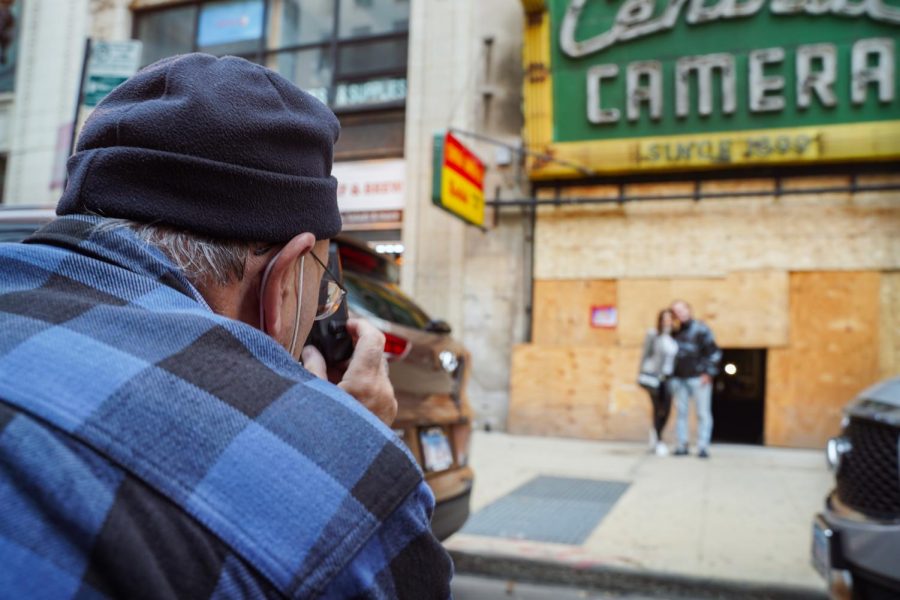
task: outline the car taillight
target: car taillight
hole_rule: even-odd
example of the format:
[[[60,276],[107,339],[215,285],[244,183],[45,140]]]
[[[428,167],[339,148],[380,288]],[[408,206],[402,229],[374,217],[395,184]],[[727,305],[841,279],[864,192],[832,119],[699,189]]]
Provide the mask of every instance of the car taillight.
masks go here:
[[[355,270],[365,273],[372,273],[376,272],[379,262],[378,258],[366,252],[344,245],[340,245],[339,252],[342,263],[349,266],[351,270]]]
[[[472,428],[470,423],[460,423],[452,426],[453,445],[456,455],[456,461],[459,466],[466,466],[468,461],[469,449]]]
[[[393,334],[385,332],[385,344],[384,351],[389,360],[403,357],[409,348],[409,341]]]

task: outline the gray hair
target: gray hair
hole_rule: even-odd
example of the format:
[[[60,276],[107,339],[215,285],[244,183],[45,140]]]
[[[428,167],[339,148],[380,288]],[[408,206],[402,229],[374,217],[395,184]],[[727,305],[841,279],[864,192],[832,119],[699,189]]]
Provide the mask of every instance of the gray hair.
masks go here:
[[[246,262],[256,244],[244,241],[215,238],[182,230],[163,224],[140,223],[122,219],[103,218],[94,228],[94,232],[108,232],[120,229],[130,229],[142,242],[160,249],[188,279],[193,285],[214,283],[223,286],[243,279]]]

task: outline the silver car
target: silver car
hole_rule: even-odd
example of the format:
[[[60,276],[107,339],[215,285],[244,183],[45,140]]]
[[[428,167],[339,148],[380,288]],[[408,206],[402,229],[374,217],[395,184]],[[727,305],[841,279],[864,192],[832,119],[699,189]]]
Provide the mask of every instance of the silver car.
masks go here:
[[[825,509],[814,519],[812,554],[813,564],[826,580],[830,597],[869,600],[900,599],[900,376],[882,382],[866,390],[847,406],[841,435],[830,440],[827,447],[827,460],[836,477],[836,487],[826,500]]]

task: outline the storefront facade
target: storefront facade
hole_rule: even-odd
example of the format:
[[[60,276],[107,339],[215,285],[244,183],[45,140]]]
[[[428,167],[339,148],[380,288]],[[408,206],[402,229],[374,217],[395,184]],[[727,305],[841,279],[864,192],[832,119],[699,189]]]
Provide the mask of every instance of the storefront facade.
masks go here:
[[[900,104],[896,76],[900,11],[884,3],[702,2],[628,0],[617,5],[579,0],[522,0],[526,14],[524,53],[526,142],[538,154],[528,165],[536,202],[531,342],[514,349],[508,428],[513,432],[604,439],[644,439],[649,426],[649,401],[635,382],[642,342],[658,311],[676,299],[686,299],[714,330],[730,370],[715,381],[714,406],[718,440],[816,448],[839,429],[841,407],[865,386],[900,371],[900,176]]]
[[[12,7],[23,38],[21,51],[17,42],[8,50],[10,67],[0,64],[0,157],[9,154],[6,204],[54,204],[60,192],[85,38],[108,42],[134,39],[142,42],[141,66],[167,56],[194,51],[241,56],[274,69],[331,106],[342,120],[342,134],[335,155],[343,178],[356,183],[357,194],[346,193],[346,220],[373,240],[400,242],[402,223],[402,181],[404,177],[404,144],[409,1],[380,2],[272,0],[116,0],[111,2],[44,0],[16,0]],[[388,179],[373,177],[373,163],[383,167]],[[12,93],[16,62],[20,70],[18,88]],[[4,126],[6,111],[18,127]],[[91,108],[81,109],[82,123]],[[11,108],[4,112],[4,98]]]

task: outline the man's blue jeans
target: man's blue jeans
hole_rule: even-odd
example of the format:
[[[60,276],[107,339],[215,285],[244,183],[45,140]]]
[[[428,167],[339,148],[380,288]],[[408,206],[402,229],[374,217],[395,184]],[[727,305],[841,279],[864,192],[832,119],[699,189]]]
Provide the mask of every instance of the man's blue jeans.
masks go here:
[[[696,403],[696,407],[698,423],[698,438],[697,445],[698,449],[708,449],[710,442],[713,425],[711,405],[712,388],[711,384],[702,384],[700,376],[691,378],[669,378],[668,383],[670,393],[675,403],[677,412],[677,423],[676,430],[679,448],[686,448],[688,443],[688,421],[689,402],[692,397]]]

